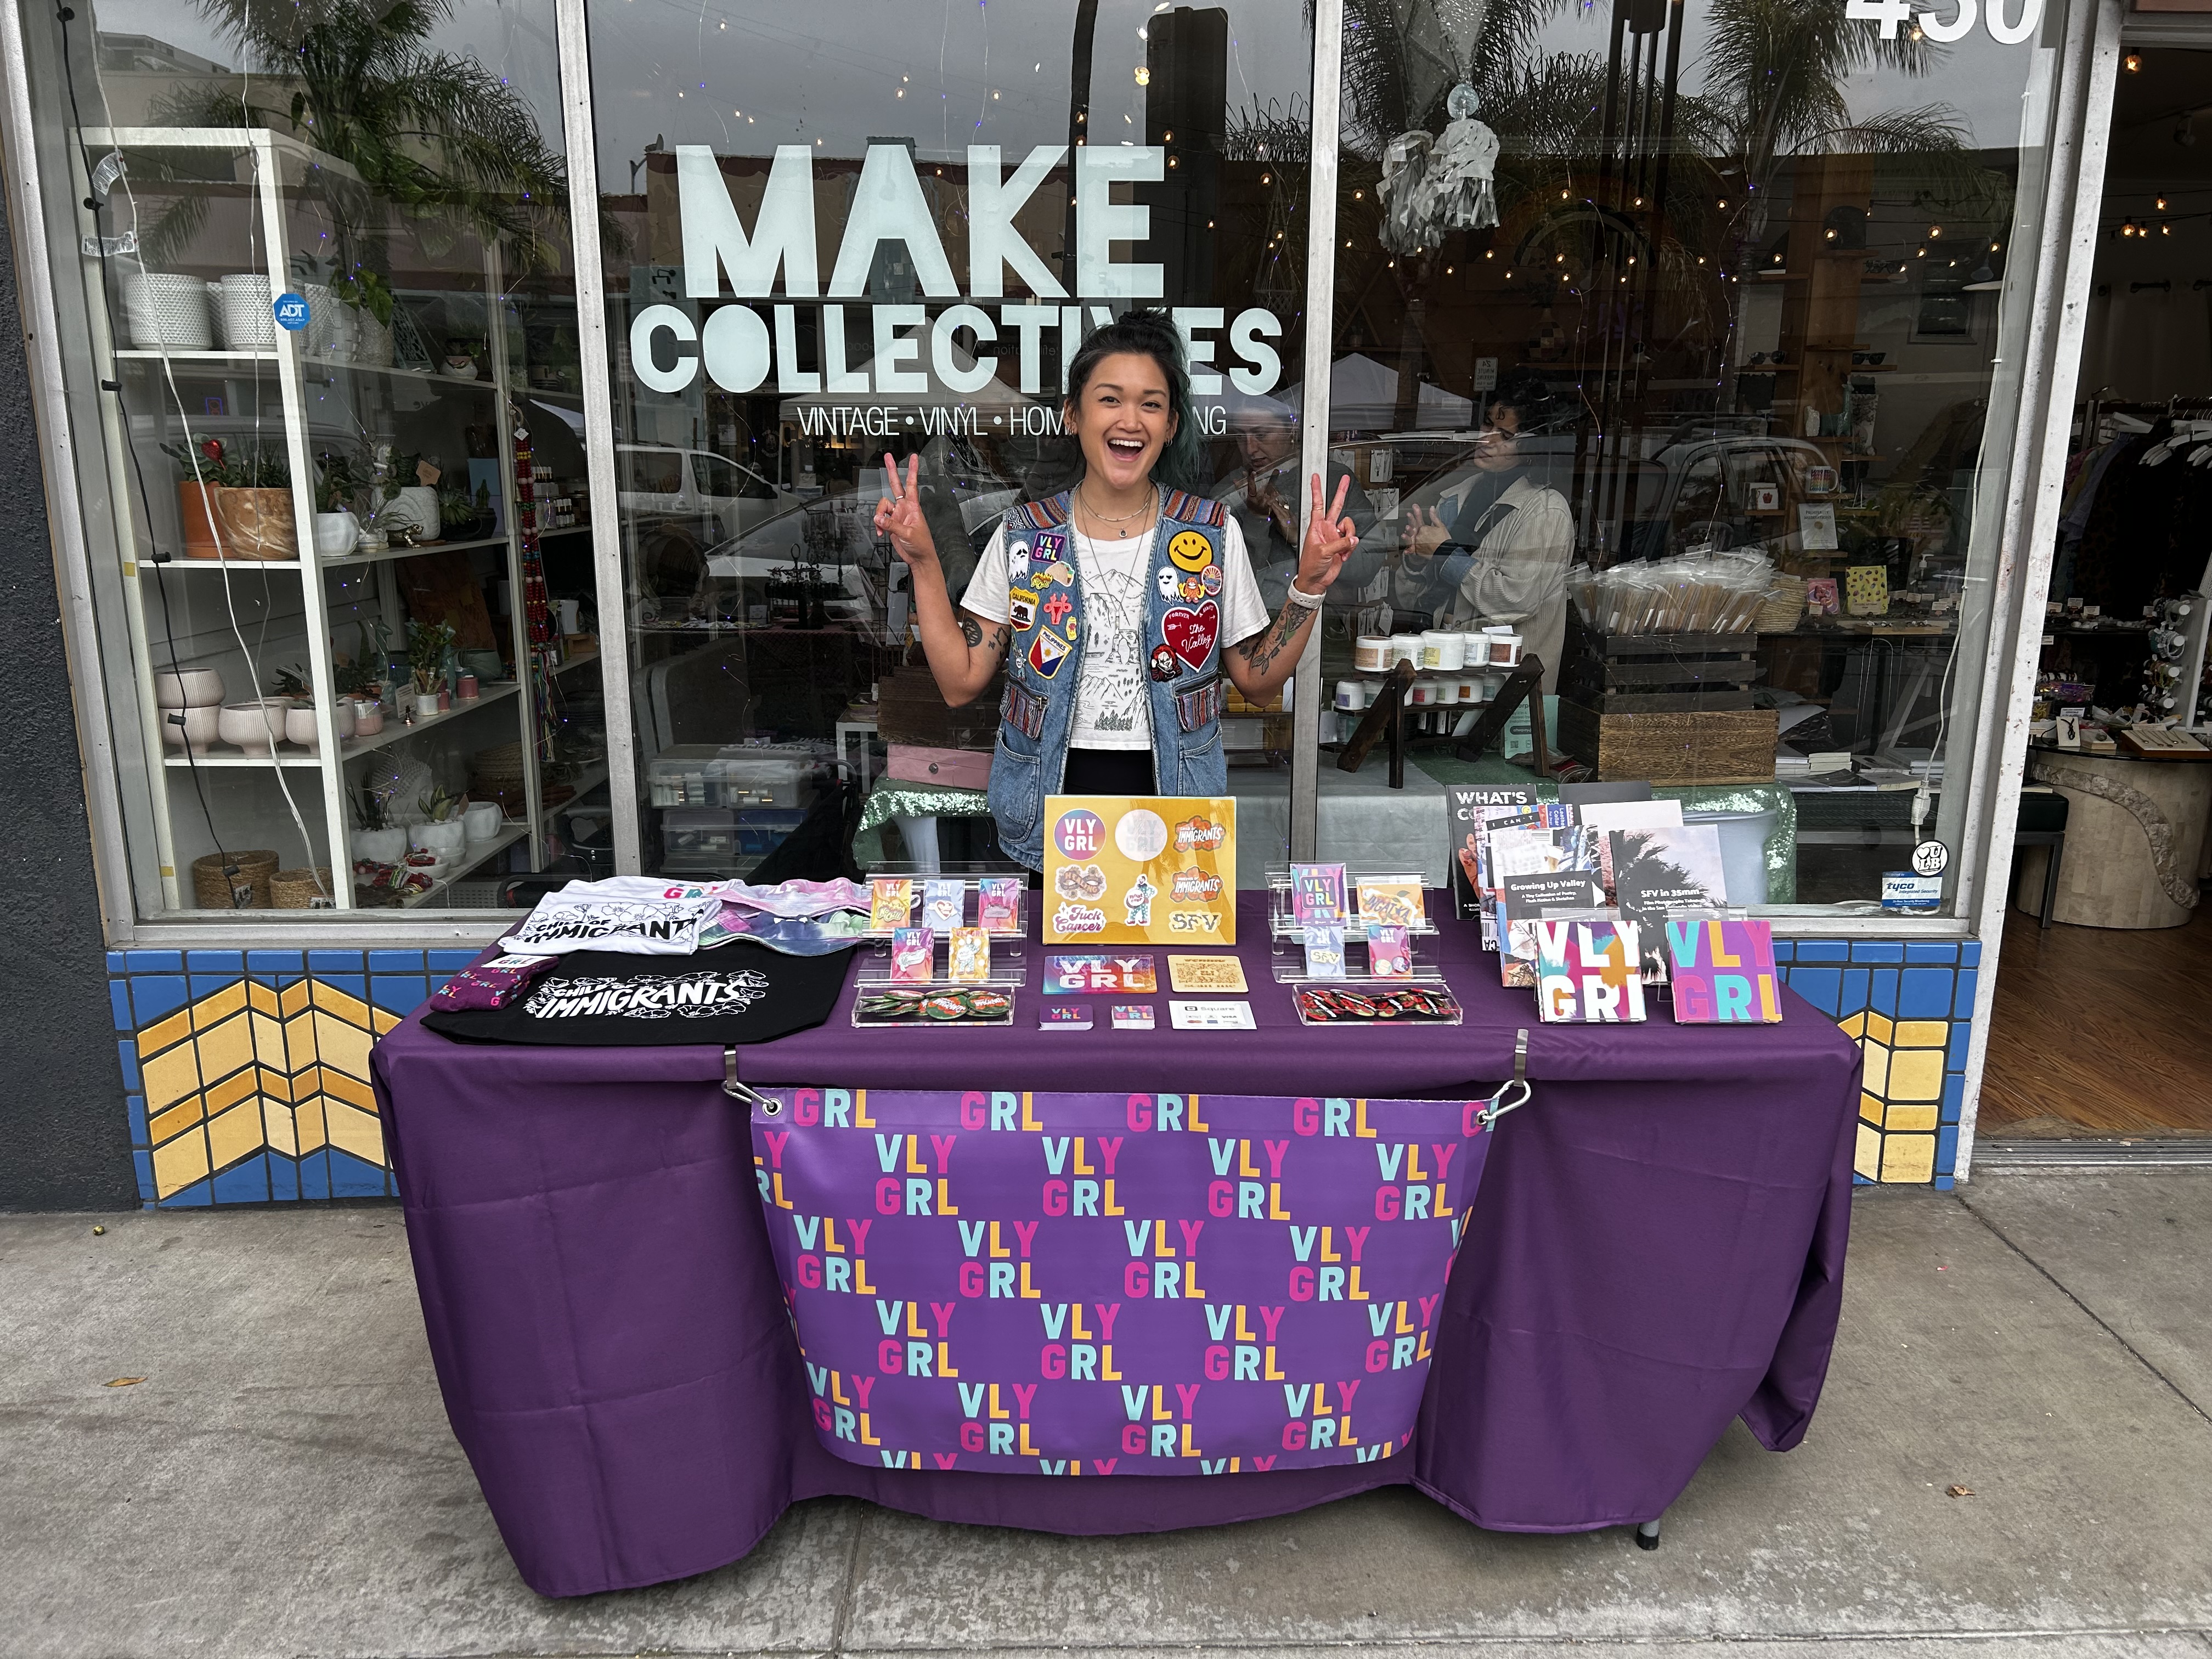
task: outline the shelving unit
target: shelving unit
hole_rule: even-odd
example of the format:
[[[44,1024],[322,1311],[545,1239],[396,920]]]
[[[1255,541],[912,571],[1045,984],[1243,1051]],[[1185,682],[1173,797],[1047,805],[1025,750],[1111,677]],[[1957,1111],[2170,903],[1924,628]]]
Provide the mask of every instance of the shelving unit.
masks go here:
[[[208,793],[198,790],[197,771],[263,773],[274,783],[309,773],[319,788],[242,804],[243,782],[225,786],[234,832],[249,823],[283,825],[285,864],[331,865],[337,908],[353,908],[351,828],[368,757],[425,739],[423,757],[458,768],[479,750],[520,739],[527,813],[467,853],[433,890],[407,901],[416,908],[520,844],[534,870],[545,865],[550,830],[540,770],[544,743],[532,678],[547,672],[532,647],[524,598],[523,528],[514,439],[520,392],[509,354],[510,310],[495,247],[485,247],[467,284],[401,292],[400,302],[482,312],[484,362],[473,379],[404,362],[380,365],[307,349],[315,333],[275,327],[273,345],[175,349],[111,338],[108,317],[123,318],[120,297],[102,294],[100,262],[84,261],[94,353],[121,391],[100,400],[112,498],[144,507],[117,516],[138,724],[155,785],[149,802],[165,905],[181,908],[191,896],[179,822],[197,825]],[[198,172],[188,188],[212,205],[176,270],[264,276],[272,296],[305,289],[337,304],[291,274],[294,249],[319,246],[316,195],[337,179],[380,204],[347,163],[286,135],[258,129],[135,127],[87,130],[87,145],[157,157],[138,193],[159,198],[163,177]],[[387,718],[383,732],[341,740],[333,724],[338,632],[353,627],[343,611],[372,613],[404,642],[407,605],[395,564],[398,560],[496,552],[492,568],[445,573],[454,582],[504,580],[509,598],[505,627],[516,678],[485,683],[478,696],[426,719]],[[451,450],[452,433],[487,426],[497,434],[495,488],[502,534],[317,558],[313,546],[318,451],[390,441],[398,451]],[[176,477],[156,439],[210,433],[233,446],[248,404],[257,441],[283,444],[298,545],[294,556],[272,560],[181,557],[165,517],[176,495],[149,481]],[[255,757],[227,748],[194,757],[165,747],[154,680],[170,662],[179,615],[196,621],[207,657],[223,661],[228,702],[258,696],[278,665],[303,663],[315,694],[316,746]],[[250,665],[261,685],[232,679],[232,665]],[[256,572],[276,581],[240,586],[238,572]],[[246,606],[258,617],[251,632],[238,622]],[[310,846],[301,848],[294,814],[307,828]],[[447,479],[470,484],[466,463]]]

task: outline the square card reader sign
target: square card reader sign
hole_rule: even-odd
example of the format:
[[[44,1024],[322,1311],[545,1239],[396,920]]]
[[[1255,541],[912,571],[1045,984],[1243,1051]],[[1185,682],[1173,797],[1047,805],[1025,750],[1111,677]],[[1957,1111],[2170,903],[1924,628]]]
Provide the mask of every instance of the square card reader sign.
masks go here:
[[[1235,801],[1233,798],[1050,796],[1046,801],[1044,943],[1235,944]]]

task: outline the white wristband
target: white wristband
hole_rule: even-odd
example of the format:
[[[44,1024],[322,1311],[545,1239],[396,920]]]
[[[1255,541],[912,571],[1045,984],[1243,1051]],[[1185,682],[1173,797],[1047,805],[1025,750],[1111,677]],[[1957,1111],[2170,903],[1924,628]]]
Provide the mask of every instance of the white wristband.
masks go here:
[[[1294,581],[1288,586],[1287,594],[1290,601],[1304,608],[1315,609],[1322,605],[1326,595],[1322,593],[1308,593],[1297,588]]]

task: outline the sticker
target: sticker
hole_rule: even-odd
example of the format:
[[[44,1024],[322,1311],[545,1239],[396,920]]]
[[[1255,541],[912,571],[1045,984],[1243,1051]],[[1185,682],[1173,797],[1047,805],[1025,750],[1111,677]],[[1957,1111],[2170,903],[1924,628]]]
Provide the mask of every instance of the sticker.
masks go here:
[[[1070,859],[1088,860],[1096,858],[1103,848],[1105,830],[1103,820],[1097,814],[1086,809],[1079,809],[1062,814],[1054,827],[1054,837],[1060,852]]]
[[[1122,855],[1135,863],[1147,864],[1165,850],[1169,841],[1168,827],[1161,816],[1147,808],[1138,807],[1124,813],[1115,828],[1115,844]]]
[[[1055,908],[1051,923],[1054,933],[1064,935],[1103,933],[1106,924],[1105,912],[1095,907],[1063,902]]]
[[[287,331],[296,331],[307,327],[310,315],[309,303],[301,294],[288,292],[280,295],[273,301],[272,308],[276,321]]]
[[[1151,679],[1164,683],[1173,679],[1178,672],[1174,654],[1166,645],[1163,644],[1154,647],[1151,654],[1149,670]]]
[[[1162,598],[1171,601],[1176,598],[1180,580],[1179,574],[1170,566],[1162,566],[1156,574],[1156,582]]]
[[[1073,611],[1074,606],[1066,595],[1055,592],[1042,605],[1044,615],[1056,626]]]
[[[1035,626],[1036,613],[1036,603],[1033,596],[1018,592],[1010,597],[1010,619],[1017,631],[1026,632]]]
[[[1109,883],[1104,872],[1097,863],[1085,863],[1065,865],[1054,874],[1054,889],[1062,897],[1094,902],[1103,897]]]
[[[1218,873],[1194,868],[1175,872],[1171,878],[1170,897],[1176,902],[1210,902],[1218,898],[1222,891],[1223,879]]]
[[[1162,630],[1166,642],[1176,657],[1194,671],[1202,670],[1210,660],[1218,636],[1219,619],[1218,606],[1211,600],[1194,609],[1179,608],[1169,610],[1162,619]]]
[[[1941,878],[1918,875],[1907,872],[1884,872],[1881,880],[1881,908],[1887,911],[1929,911],[1940,908],[1942,902]]]
[[[1224,580],[1219,566],[1210,566],[1200,574],[1200,580],[1204,593],[1210,596],[1218,596],[1222,591]]]
[[[1070,652],[1067,645],[1051,634],[1039,629],[1034,636],[1029,654],[1030,666],[1040,676],[1048,679],[1055,675]]]
[[[1176,825],[1175,844],[1178,852],[1198,850],[1217,850],[1223,846],[1228,833],[1225,824],[1210,820],[1202,816],[1196,816]]]
[[[1947,845],[1939,840],[1930,839],[1916,843],[1910,860],[1914,872],[1922,877],[1936,877],[1942,875],[1948,867],[1949,855]]]
[[[1122,926],[1148,927],[1151,924],[1151,908],[1153,899],[1158,896],[1159,889],[1140,870],[1134,881],[1121,897],[1125,911]],[[1161,835],[1164,839],[1164,827],[1163,823]]]
[[[1179,532],[1170,539],[1167,550],[1170,559],[1178,568],[1194,574],[1213,562],[1214,556],[1212,542],[1200,532],[1187,530]]]
[[[1194,604],[1203,599],[1208,590],[1199,576],[1185,576],[1178,586],[1177,596],[1185,601]]]

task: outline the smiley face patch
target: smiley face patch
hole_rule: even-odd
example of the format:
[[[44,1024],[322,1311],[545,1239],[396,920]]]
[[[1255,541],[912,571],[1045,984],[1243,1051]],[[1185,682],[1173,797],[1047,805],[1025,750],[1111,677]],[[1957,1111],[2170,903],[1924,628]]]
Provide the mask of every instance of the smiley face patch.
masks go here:
[[[1170,559],[1176,567],[1187,572],[1198,573],[1213,562],[1214,556],[1212,544],[1206,537],[1196,532],[1186,530],[1179,532],[1170,539],[1167,550]]]

